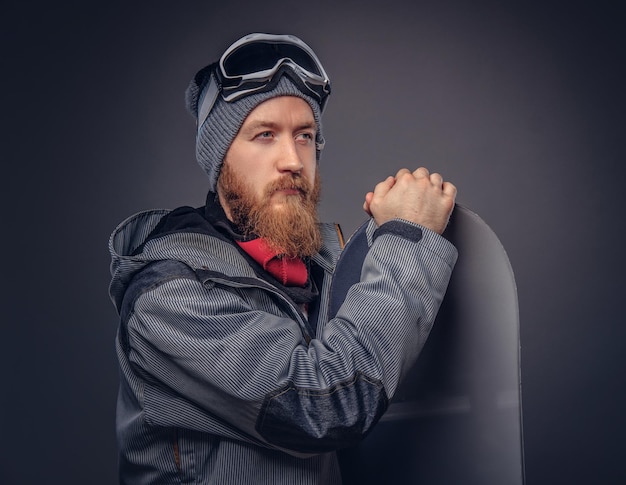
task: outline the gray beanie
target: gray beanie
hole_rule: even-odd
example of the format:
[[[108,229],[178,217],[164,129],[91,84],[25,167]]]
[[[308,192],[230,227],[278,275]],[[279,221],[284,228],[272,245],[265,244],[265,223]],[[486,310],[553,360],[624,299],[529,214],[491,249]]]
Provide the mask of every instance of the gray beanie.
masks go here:
[[[317,127],[316,144],[316,157],[318,161],[324,142],[322,133],[320,105],[311,97],[303,93],[287,75],[283,75],[274,88],[266,92],[252,94],[231,102],[226,102],[220,94],[202,127],[198,130],[196,142],[196,153],[197,161],[207,174],[209,178],[209,189],[215,193],[217,189],[217,182],[224,158],[232,142],[249,113],[266,100],[280,96],[297,96],[306,101],[311,107]],[[186,93],[186,101],[187,107],[197,120],[198,114],[198,102],[203,90],[208,84],[208,78],[211,66],[209,66],[197,74],[188,87]],[[205,71],[204,80],[200,75]]]

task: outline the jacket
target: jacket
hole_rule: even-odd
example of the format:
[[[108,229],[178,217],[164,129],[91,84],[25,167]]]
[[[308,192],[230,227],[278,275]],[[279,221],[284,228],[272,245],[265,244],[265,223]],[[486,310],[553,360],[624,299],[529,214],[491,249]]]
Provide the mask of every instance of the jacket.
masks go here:
[[[317,296],[307,315],[288,292],[259,269],[204,214],[204,209],[181,208],[140,212],[121,223],[112,234],[108,245],[112,256],[110,295],[121,317],[115,344],[121,369],[117,413],[117,433],[120,456],[120,482],[129,484],[212,483],[325,484],[342,483],[336,451],[361,441],[383,415],[403,375],[415,361],[431,329],[457,257],[456,249],[445,239],[424,227],[394,219],[378,228],[372,220],[367,229],[369,247],[359,282],[352,286],[334,318],[327,315],[334,268],[341,251],[340,238],[334,225],[321,224],[324,246],[310,261],[310,272]]]

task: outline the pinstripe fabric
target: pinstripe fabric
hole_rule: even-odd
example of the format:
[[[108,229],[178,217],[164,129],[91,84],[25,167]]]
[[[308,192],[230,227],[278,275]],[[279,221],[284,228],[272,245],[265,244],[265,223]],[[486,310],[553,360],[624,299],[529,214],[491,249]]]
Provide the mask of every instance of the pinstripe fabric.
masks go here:
[[[431,232],[405,222],[393,221],[402,231],[368,228],[370,250],[363,266],[361,282],[352,286],[335,319],[327,320],[331,275],[340,250],[334,226],[323,225],[324,247],[313,259],[323,271],[316,336],[308,335],[310,327],[294,303],[279,289],[258,278],[234,246],[203,233],[179,232],[151,239],[137,255],[133,254],[166,212],[154,211],[133,216],[119,226],[111,237],[112,268],[111,296],[122,317],[117,342],[121,376],[117,421],[122,483],[219,483],[326,484],[341,483],[334,450],[357,443],[370,430],[384,412],[402,376],[417,357],[434,320],[457,256],[453,245]]]

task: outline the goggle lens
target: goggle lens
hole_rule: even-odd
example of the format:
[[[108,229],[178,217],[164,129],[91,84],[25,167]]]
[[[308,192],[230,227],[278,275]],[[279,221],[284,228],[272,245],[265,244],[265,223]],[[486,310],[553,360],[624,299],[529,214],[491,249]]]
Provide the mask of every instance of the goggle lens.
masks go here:
[[[290,44],[285,44],[261,42],[254,42],[240,47],[230,54],[223,60],[222,65],[226,77],[237,77],[246,76],[258,72],[273,69],[280,60],[287,58],[304,69],[318,76],[323,76],[316,61],[307,53],[298,46]]]

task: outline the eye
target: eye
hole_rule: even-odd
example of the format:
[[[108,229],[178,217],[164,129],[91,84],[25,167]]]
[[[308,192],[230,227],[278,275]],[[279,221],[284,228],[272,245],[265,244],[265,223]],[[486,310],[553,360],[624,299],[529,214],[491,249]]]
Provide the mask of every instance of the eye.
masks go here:
[[[266,138],[264,139],[270,138],[274,135],[273,134],[271,131],[265,131],[260,133],[255,137],[260,138]]]
[[[314,140],[315,136],[316,135],[312,132],[305,132],[298,134],[296,138],[297,140],[303,143],[310,143]]]

